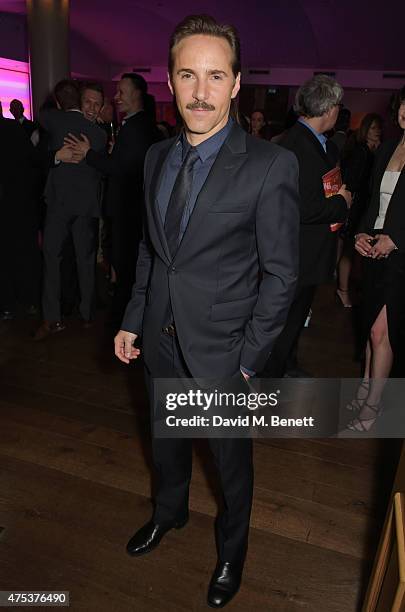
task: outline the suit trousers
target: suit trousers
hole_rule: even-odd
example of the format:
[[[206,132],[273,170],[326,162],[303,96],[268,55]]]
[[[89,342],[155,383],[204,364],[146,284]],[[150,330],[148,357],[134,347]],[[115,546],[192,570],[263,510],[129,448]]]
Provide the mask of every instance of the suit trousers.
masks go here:
[[[43,241],[44,272],[43,283],[43,295],[42,302],[44,319],[48,321],[61,321],[61,262],[64,245],[69,233],[72,235],[76,260],[80,292],[80,301],[79,310],[83,320],[90,320],[94,314],[96,259],[97,235],[96,237],[97,218],[73,215],[57,207],[49,207],[46,216]]]
[[[16,311],[18,304],[39,307],[40,301],[41,257],[38,239],[38,216],[34,202],[27,201],[27,206],[19,208],[12,202],[2,202],[1,203],[5,210],[0,227],[0,310]],[[5,207],[10,205],[10,211]]]
[[[243,564],[247,552],[249,526],[253,493],[253,473],[252,440],[235,438],[223,439],[214,438],[209,440],[210,449],[213,455],[222,491],[223,507],[218,516],[216,524],[216,540],[219,560]],[[154,522],[158,523],[183,519],[188,516],[188,504],[189,490],[192,468],[192,440],[188,438],[152,438],[152,452],[156,476]],[[157,378],[187,378],[191,376],[184,361],[177,339],[162,333],[160,342]],[[146,369],[146,379],[150,400],[153,408],[153,379]]]
[[[262,373],[263,377],[282,378],[286,372],[287,364],[297,344],[312,303],[315,293],[316,285],[299,287],[289,310],[286,322],[282,331],[278,337],[268,360]]]

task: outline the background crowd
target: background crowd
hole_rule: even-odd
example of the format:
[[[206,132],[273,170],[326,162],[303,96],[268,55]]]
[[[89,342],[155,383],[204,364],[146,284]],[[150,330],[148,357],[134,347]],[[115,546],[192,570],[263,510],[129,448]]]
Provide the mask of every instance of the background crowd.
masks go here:
[[[181,132],[181,125],[157,124],[154,101],[142,76],[126,72],[118,83],[114,106],[104,98],[103,88],[96,82],[61,81],[44,104],[36,122],[27,120],[20,100],[11,101],[10,111],[16,120],[0,118],[0,197],[2,213],[0,229],[0,319],[7,320],[27,315],[43,320],[33,335],[37,342],[65,329],[66,316],[78,313],[85,329],[92,324],[100,298],[96,282],[101,273],[109,278],[112,297],[107,323],[118,330],[134,281],[138,245],[142,234],[143,166],[150,145]],[[395,357],[401,353],[405,305],[405,251],[404,172],[405,87],[392,97],[392,117],[398,128],[398,139],[384,141],[384,124],[379,114],[365,114],[357,130],[350,129],[351,112],[343,106],[343,88],[331,78],[320,74],[299,88],[294,106],[286,115],[284,129],[275,130],[262,109],[254,109],[250,116],[234,116],[251,135],[288,148],[297,156],[300,169],[301,221],[299,278],[296,294],[286,323],[264,371],[267,376],[310,376],[300,369],[296,359],[298,342],[318,286],[336,278],[336,300],[348,310],[362,297],[361,330],[364,362],[363,383],[349,409],[359,413],[351,425],[359,430],[372,425],[379,407],[381,389],[370,390],[370,377],[384,378],[390,374]],[[341,176],[332,194],[326,194],[324,177],[338,165]]]

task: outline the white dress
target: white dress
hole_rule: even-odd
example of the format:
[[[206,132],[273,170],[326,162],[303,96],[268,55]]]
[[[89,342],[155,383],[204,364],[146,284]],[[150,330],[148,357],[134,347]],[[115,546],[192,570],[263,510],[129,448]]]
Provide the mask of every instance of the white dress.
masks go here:
[[[399,177],[401,173],[400,171],[391,171],[385,170],[381,183],[380,190],[380,202],[379,213],[376,220],[374,225],[374,229],[382,229],[384,225],[386,213],[390,202],[391,197],[394,191]]]

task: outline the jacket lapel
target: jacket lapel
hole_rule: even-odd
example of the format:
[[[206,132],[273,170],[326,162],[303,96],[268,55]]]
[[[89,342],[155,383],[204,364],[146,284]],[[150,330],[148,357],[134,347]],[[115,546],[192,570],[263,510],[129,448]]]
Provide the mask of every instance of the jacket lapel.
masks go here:
[[[197,235],[201,232],[201,224],[210,207],[217,199],[222,189],[228,190],[229,186],[232,185],[232,178],[239,170],[241,166],[246,160],[246,134],[236,123],[232,129],[220,151],[199,194],[187,227],[175,257],[175,260],[179,258],[189,242]]]
[[[398,141],[393,141],[385,150],[383,155],[380,157],[376,174],[376,185],[379,190],[384,173],[391,158],[397,146]]]
[[[370,204],[365,214],[365,223],[371,227],[372,227],[378,215],[380,206],[380,188],[383,176],[389,161],[397,145],[398,141],[395,141],[381,145],[385,148],[379,152],[377,152],[372,175],[372,191]],[[390,204],[395,196],[395,189],[391,199]],[[388,206],[387,215],[389,215],[390,208]],[[401,176],[400,176],[396,187],[398,187],[398,183],[400,182]]]

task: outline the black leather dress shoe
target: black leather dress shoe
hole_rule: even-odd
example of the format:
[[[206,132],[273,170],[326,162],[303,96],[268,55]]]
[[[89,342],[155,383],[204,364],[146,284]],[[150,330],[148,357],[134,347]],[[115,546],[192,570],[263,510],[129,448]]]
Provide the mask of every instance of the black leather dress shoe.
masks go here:
[[[173,528],[180,529],[185,526],[188,520],[188,517],[183,520],[178,522],[167,522],[160,524],[153,523],[153,520],[150,521],[137,531],[133,537],[129,541],[126,549],[128,554],[132,556],[139,556],[148,553],[158,546],[161,540],[166,533]]]
[[[223,608],[236,594],[240,587],[242,575],[242,570],[240,565],[233,564],[229,562],[219,562],[214,572],[209,586],[207,600],[208,605],[213,608]]]

